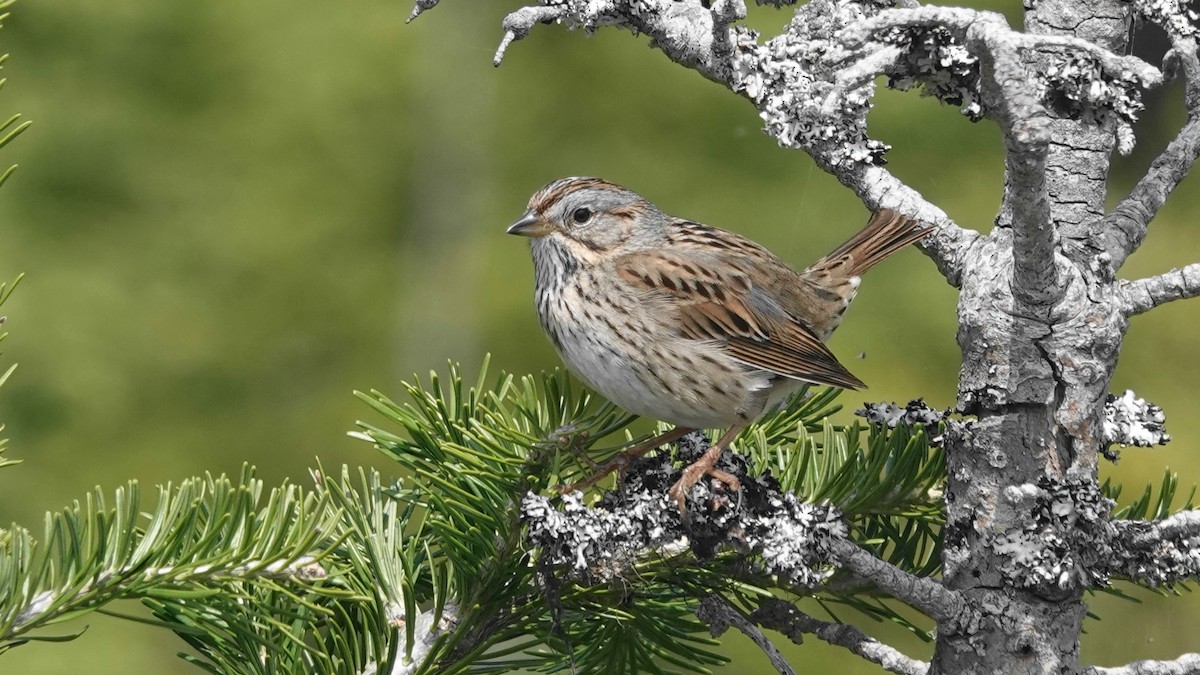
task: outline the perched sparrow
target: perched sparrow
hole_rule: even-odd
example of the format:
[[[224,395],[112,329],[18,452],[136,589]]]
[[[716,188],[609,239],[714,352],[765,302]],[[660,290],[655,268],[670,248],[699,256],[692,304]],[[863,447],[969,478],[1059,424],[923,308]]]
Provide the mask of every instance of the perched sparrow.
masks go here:
[[[676,424],[677,428],[623,453],[593,476],[571,488],[585,488],[645,452],[697,429],[727,427],[728,431],[697,461],[687,468],[669,493],[683,509],[685,496],[702,476],[709,475],[738,490],[738,479],[714,467],[720,454],[746,425],[778,407],[793,392],[807,383],[855,389],[863,386],[824,345],[856,293],[862,272],[929,232],[917,222],[888,210],[878,211],[857,235],[803,271],[796,272],[763,247],[735,233],[667,215],[631,190],[597,178],[570,177],[552,182],[532,195],[526,213],[506,231],[530,238],[536,274],[536,306],[541,325],[570,369],[600,393],[630,412]]]

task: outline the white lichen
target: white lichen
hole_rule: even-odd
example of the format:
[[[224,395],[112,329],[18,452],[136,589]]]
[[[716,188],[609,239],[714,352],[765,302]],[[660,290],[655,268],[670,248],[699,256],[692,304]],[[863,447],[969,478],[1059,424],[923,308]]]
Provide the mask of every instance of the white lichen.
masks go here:
[[[1151,447],[1168,443],[1172,439],[1165,429],[1165,415],[1160,407],[1142,398],[1136,396],[1132,390],[1127,390],[1119,397],[1109,393],[1105,406],[1105,419],[1103,425],[1103,437],[1106,445],[1118,444],[1124,446]]]
[[[1193,37],[1197,31],[1196,24],[1198,17],[1197,13],[1189,8],[1189,3],[1185,0],[1133,0],[1128,2],[1140,17],[1161,27],[1170,35],[1181,37]]]
[[[1141,99],[1141,80],[1132,72],[1114,73],[1103,68],[1098,60],[1087,54],[1072,53],[1057,57],[1042,71],[1038,71],[1035,76],[1042,90],[1042,98],[1049,110],[1069,119],[1082,121],[1102,129],[1112,129],[1117,133],[1118,151],[1124,156],[1132,151],[1134,144],[1133,125],[1144,106]]]
[[[962,113],[973,121],[979,121],[984,114],[980,91],[979,59],[955,39],[949,31],[941,26],[891,29],[879,38],[883,41],[903,47],[905,55],[904,61],[889,72],[888,87],[905,91],[919,87],[923,95],[931,96],[951,105],[961,106]]]
[[[866,135],[866,120],[874,85],[868,82],[856,88],[842,89],[838,73],[855,54],[834,37],[841,28],[861,20],[876,9],[874,5],[838,0],[813,0],[798,10],[785,32],[759,45],[757,32],[739,26],[735,30],[732,63],[733,88],[746,94],[755,104],[765,125],[764,130],[783,147],[804,149],[836,167],[854,164],[881,164],[889,146]]]

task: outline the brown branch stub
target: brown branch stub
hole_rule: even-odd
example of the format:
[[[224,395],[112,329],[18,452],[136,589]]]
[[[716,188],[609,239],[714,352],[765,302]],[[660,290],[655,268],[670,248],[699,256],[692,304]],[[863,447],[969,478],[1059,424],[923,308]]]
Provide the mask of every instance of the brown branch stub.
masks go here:
[[[704,598],[694,612],[697,618],[708,625],[711,633],[714,637],[719,637],[731,626],[736,628],[752,640],[766,656],[776,671],[783,675],[794,675],[795,671],[778,649],[756,624],[718,594],[713,594]]]
[[[795,643],[800,644],[804,634],[811,634],[830,644],[844,648],[866,660],[876,663],[886,670],[901,675],[925,675],[930,667],[927,663],[908,657],[896,649],[867,635],[853,625],[821,621],[801,611],[792,604],[777,598],[768,598],[748,618],[757,624],[782,633]]]
[[[1046,171],[1047,149],[1045,144],[1022,144],[1014,133],[1007,144],[1005,193],[1003,210],[1013,230],[1013,272],[1011,281],[1013,297],[1018,304],[1020,313],[1026,316],[1047,317],[1065,294],[1069,277],[1065,270],[1067,263],[1056,256],[1059,246],[1059,234],[1052,221],[1050,206],[1046,188]]]
[[[1133,662],[1124,666],[1113,667],[1109,668],[1096,666],[1089,667],[1083,671],[1083,675],[1195,675],[1200,673],[1200,654],[1190,653],[1182,655],[1176,659],[1167,661],[1153,660],[1145,660]]]

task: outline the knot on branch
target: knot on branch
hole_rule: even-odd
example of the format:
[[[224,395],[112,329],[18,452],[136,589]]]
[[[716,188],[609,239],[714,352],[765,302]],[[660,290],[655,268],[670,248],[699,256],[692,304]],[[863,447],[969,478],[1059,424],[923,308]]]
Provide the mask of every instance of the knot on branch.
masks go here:
[[[1063,481],[1044,476],[1037,485],[1028,484],[1006,488],[1004,495],[1014,508],[1025,513],[1024,526],[995,536],[989,544],[1003,561],[1000,570],[1006,581],[1015,587],[1037,589],[1050,594],[1079,586],[1106,586],[1109,581],[1109,562],[1113,557],[1113,541],[1116,531],[1108,517],[1114,503],[1089,476],[1069,474]]]
[[[755,556],[758,570],[792,586],[816,587],[833,573],[829,552],[832,539],[847,537],[848,531],[837,508],[801,502],[793,493],[782,493],[772,475],[746,476],[744,457],[726,450],[719,467],[736,475],[742,483],[741,495],[732,499],[703,480],[689,497],[687,514],[682,518],[675,503],[665,494],[680,474],[666,458],[652,457],[637,461],[619,491],[606,494],[594,507],[584,505],[582,492],[565,493],[558,501],[530,492],[522,501],[522,516],[529,543],[541,550],[543,561],[567,568],[570,576],[590,584],[628,576],[634,565],[654,555],[668,557],[688,551],[700,559],[709,559],[724,547]],[[685,462],[707,449],[707,439],[697,432],[682,442],[678,457]]]
[[[1105,417],[1103,425],[1104,455],[1114,462],[1119,458],[1119,453],[1110,447],[1115,444],[1123,446],[1152,447],[1156,445],[1164,445],[1172,439],[1165,429],[1165,414],[1160,407],[1142,398],[1136,396],[1132,390],[1126,390],[1120,397],[1109,393],[1105,405]]]

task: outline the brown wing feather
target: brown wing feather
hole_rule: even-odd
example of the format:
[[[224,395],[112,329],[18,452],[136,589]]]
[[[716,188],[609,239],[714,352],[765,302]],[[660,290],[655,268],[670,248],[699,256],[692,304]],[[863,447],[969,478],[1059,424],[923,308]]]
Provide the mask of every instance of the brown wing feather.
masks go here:
[[[923,227],[920,221],[902,215],[890,209],[881,209],[873,213],[868,223],[850,239],[809,267],[807,271],[814,273],[829,272],[841,277],[856,277],[907,245],[931,233],[932,229]]]
[[[716,342],[733,358],[750,366],[802,381],[854,389],[865,385],[845,369],[823,343],[795,317],[788,315],[767,294],[767,289],[755,288],[744,257],[733,254],[717,255],[709,251],[682,248],[669,251],[628,253],[616,261],[617,275],[627,283],[644,290],[663,293],[676,299],[671,306],[683,337]]]

